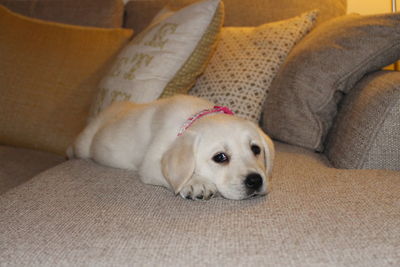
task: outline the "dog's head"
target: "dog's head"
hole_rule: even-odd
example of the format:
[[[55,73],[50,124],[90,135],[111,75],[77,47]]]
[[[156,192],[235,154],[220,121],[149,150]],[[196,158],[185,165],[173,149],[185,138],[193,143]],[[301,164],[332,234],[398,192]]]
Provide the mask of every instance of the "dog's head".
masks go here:
[[[274,155],[274,147],[270,138],[257,126],[253,123],[234,116],[220,115],[213,115],[201,119],[182,135],[178,137],[167,152],[163,155],[162,162],[163,173],[175,193],[179,193],[181,189],[191,178],[194,174],[209,183],[214,183],[222,197],[236,200],[245,199],[257,195],[264,195],[268,193],[269,187],[269,181],[273,165]]]

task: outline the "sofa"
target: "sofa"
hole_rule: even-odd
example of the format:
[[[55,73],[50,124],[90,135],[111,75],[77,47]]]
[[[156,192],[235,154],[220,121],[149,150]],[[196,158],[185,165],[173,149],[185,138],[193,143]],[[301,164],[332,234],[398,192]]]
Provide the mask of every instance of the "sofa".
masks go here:
[[[308,59],[304,59],[304,51],[316,37],[310,36],[315,32],[324,34],[323,25],[339,17],[345,17],[345,25],[354,25],[347,21],[345,0],[293,1],[251,1],[225,0],[225,26],[252,26],[287,19],[318,7],[320,14],[314,29],[294,46],[274,78],[259,124],[274,140],[276,152],[271,191],[268,196],[240,201],[229,200],[219,197],[206,201],[193,201],[180,198],[166,189],[141,183],[134,172],[102,166],[89,160],[75,159],[67,161],[64,155],[48,148],[60,140],[63,147],[82,126],[84,122],[74,123],[89,115],[90,101],[96,96],[96,87],[82,93],[81,82],[87,86],[96,84],[131,33],[124,31],[112,53],[96,49],[98,56],[91,58],[92,64],[98,64],[96,80],[77,82],[80,92],[73,97],[57,94],[62,99],[57,105],[73,100],[82,102],[85,111],[70,112],[72,124],[64,123],[50,134],[57,140],[49,138],[43,144],[38,141],[38,132],[46,136],[50,131],[37,131],[34,136],[23,136],[31,142],[18,142],[11,137],[21,133],[13,132],[7,138],[10,123],[22,123],[25,131],[35,128],[35,123],[30,124],[29,119],[37,106],[31,104],[20,122],[12,113],[7,115],[3,104],[0,133],[0,266],[202,266],[206,265],[223,266],[400,266],[400,202],[399,119],[400,74],[396,71],[380,69],[398,58],[400,49],[393,44],[373,62],[328,62],[340,56],[314,53]],[[0,4],[17,13],[37,19],[75,25],[71,27],[133,28],[135,35],[141,32],[166,2],[161,0],[123,2],[115,0],[90,1],[0,0]],[[308,141],[315,131],[307,117],[312,115],[312,102],[305,103],[302,97],[311,95],[310,91],[294,94],[283,91],[291,86],[294,74],[304,77],[295,87],[308,85],[320,96],[325,89],[315,82],[320,77],[325,81],[342,74],[328,74],[339,69],[347,75],[330,93],[333,110],[322,114],[327,122],[315,142]],[[367,41],[357,36],[361,43],[341,41],[333,46],[351,52],[346,59],[355,53],[352,48],[367,54],[375,48],[362,48],[364,43],[381,43],[380,38]],[[376,32],[399,28],[400,19],[390,17],[391,24],[385,20],[379,20]],[[301,64],[309,64],[308,70],[314,66],[320,71],[319,76],[302,74]],[[50,109],[42,116],[51,117],[64,112],[60,109]],[[194,1],[171,1],[172,5],[182,6]],[[385,34],[382,38],[395,42],[398,36]],[[7,91],[0,98],[15,97],[0,85],[0,90]],[[23,109],[22,103],[14,102],[10,108]],[[83,43],[78,45],[88,54],[94,47],[86,49]],[[311,113],[297,111],[303,104]],[[70,125],[74,127],[70,134],[62,135]],[[322,57],[323,67],[314,61]],[[69,104],[64,109],[69,111],[76,107]],[[78,60],[82,53],[74,57],[63,58]],[[63,43],[71,41],[64,34]],[[50,127],[59,122],[49,120]],[[57,55],[47,52],[42,57]],[[358,70],[349,75],[349,68]],[[354,22],[357,27],[366,23]],[[116,34],[106,37],[117,39]],[[371,35],[375,29],[367,28]],[[59,136],[54,133],[60,127]],[[26,84],[32,84],[33,77]],[[51,66],[45,71],[52,72]]]

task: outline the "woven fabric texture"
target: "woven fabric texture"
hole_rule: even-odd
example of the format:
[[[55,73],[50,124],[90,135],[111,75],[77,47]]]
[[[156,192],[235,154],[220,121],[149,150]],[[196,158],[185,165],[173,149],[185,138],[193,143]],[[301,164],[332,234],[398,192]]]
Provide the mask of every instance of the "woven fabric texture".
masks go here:
[[[96,94],[98,82],[104,74],[108,66],[115,56],[132,35],[132,31],[127,29],[103,29],[91,27],[72,26],[29,18],[12,12],[0,5],[0,93],[0,142],[3,144],[43,150],[60,154],[64,154],[66,148],[83,128],[93,100]]]
[[[189,94],[200,97],[205,98],[219,105],[229,106],[236,114],[242,117],[258,123],[264,102],[268,94],[269,87],[279,68],[294,45],[311,30],[316,20],[317,15],[317,11],[312,11],[288,20],[272,23],[262,25],[258,27],[225,27],[222,29],[221,38],[216,51],[202,76],[200,76],[195,85],[191,90]]]
[[[255,266],[357,266],[368,267],[400,265],[399,191],[400,185],[400,173],[391,171],[339,170],[331,168],[323,156],[300,148],[276,143],[277,153],[273,174],[271,193],[266,197],[243,201],[235,201],[218,198],[205,202],[196,202],[182,199],[164,188],[142,184],[132,172],[103,167],[81,160],[70,161],[46,172],[0,196],[0,263],[15,266],[187,266]]]
[[[271,86],[270,95],[267,99],[264,111],[263,129],[275,139],[319,151],[324,151],[323,143],[337,113],[337,103],[341,100],[343,93],[348,93],[361,78],[367,73],[378,70],[400,58],[400,13],[385,14],[362,16],[353,14],[340,17],[322,24],[303,39],[293,50]]]
[[[147,28],[133,39],[120,53],[111,69],[99,84],[99,93],[94,101],[91,113],[93,117],[114,101],[130,101],[138,103],[144,103],[156,100],[167,90],[164,96],[169,96],[176,92],[187,93],[197,77],[204,69],[207,61],[214,49],[216,40],[223,22],[223,4],[218,0],[203,0],[176,11],[166,7],[159,12]]]
[[[121,27],[123,23],[124,9],[124,4],[122,0],[80,0],[78,1],[68,0],[0,0],[0,5],[3,5],[15,12],[23,15],[44,20],[83,26],[89,26],[111,28]]]
[[[0,146],[0,195],[26,181],[43,171],[59,164],[66,160],[64,157],[51,153],[34,150],[20,148],[16,148],[8,146]]]
[[[310,10],[319,9],[319,15],[317,25],[334,17],[346,14],[346,0],[295,0],[282,0],[278,1],[274,0],[253,0],[249,1],[237,0],[224,0],[226,14],[224,26],[258,26],[265,23],[283,20],[291,18]],[[136,32],[140,32],[147,27],[151,20],[163,6],[169,3],[175,8],[181,8],[186,5],[194,2],[197,0],[153,0],[149,1],[137,0],[130,0],[125,7],[126,12],[125,27],[132,28]]]
[[[400,76],[400,72],[384,71],[380,71],[369,75],[359,82],[355,88],[347,95],[342,104],[333,127],[327,140],[327,155],[335,167],[341,168],[360,169],[385,169],[400,170]]]

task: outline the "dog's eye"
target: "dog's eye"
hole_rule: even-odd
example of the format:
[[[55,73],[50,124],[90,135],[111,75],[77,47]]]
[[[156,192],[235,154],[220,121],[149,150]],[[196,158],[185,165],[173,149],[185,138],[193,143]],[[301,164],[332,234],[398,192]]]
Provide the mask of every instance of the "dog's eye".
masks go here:
[[[213,156],[212,160],[217,163],[228,163],[229,161],[229,157],[224,153],[217,153],[217,154]]]
[[[251,145],[251,149],[254,154],[255,155],[259,155],[261,152],[261,148],[257,145]]]

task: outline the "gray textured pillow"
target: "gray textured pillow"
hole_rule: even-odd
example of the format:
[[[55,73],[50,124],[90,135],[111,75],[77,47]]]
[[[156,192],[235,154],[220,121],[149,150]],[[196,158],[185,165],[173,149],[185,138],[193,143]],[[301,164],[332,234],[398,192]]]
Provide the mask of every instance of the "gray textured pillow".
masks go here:
[[[339,168],[356,169],[385,169],[400,170],[400,72],[386,71],[381,71],[367,76],[362,80],[356,86],[343,101],[333,127],[327,139],[327,145],[326,154],[334,166]]]
[[[337,105],[343,94],[348,92],[362,76],[369,72],[376,70],[397,60],[400,56],[400,13],[368,16],[348,15],[337,18],[320,25],[300,42],[293,50],[271,86],[269,96],[266,101],[264,109],[263,129],[274,138],[279,140],[319,151],[323,151],[323,142],[337,112]]]

